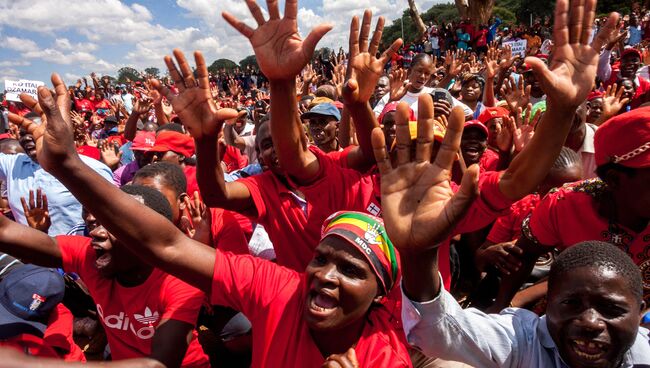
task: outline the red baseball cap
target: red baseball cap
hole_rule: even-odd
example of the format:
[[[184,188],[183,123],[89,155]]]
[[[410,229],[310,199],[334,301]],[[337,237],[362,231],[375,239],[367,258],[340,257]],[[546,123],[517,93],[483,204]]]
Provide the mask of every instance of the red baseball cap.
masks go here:
[[[650,167],[650,107],[643,107],[614,117],[609,120],[598,128],[594,137],[595,157],[596,165],[600,166],[609,163],[616,163],[629,168],[643,168]]]
[[[163,131],[157,135],[154,146],[149,150],[153,152],[163,152],[172,151],[187,157],[193,156],[195,152],[195,147],[193,139],[189,136],[175,131]]]
[[[135,137],[132,144],[131,149],[133,151],[149,151],[155,145],[156,141],[156,137],[154,132],[138,132]]]
[[[488,129],[481,121],[477,120],[471,120],[466,122],[465,121],[464,129],[471,128],[477,128],[481,130],[486,136],[487,137],[489,137],[489,133]]]
[[[510,111],[502,107],[488,107],[479,115],[478,119],[481,123],[485,124],[492,119],[509,117]]]
[[[588,95],[587,100],[587,101],[591,101],[598,98],[602,98],[604,95],[604,93],[600,91],[593,91]]]
[[[387,113],[396,111],[399,103],[399,101],[394,101],[385,105],[384,109],[382,111],[378,117],[378,123],[382,125],[383,119],[384,117]],[[409,106],[409,121],[415,121],[417,120],[413,111]]]

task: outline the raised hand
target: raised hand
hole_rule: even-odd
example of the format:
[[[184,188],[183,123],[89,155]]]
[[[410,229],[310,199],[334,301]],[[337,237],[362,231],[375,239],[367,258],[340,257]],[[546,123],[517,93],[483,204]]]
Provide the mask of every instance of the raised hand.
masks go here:
[[[494,79],[500,71],[500,67],[498,61],[498,50],[494,48],[489,48],[485,59],[486,71],[486,79]]]
[[[504,122],[505,126],[504,128],[510,130],[512,133],[515,152],[521,152],[527,144],[531,141],[534,134],[535,128],[540,119],[542,114],[538,113],[534,118],[534,121],[530,122],[530,116],[532,109],[532,105],[528,104],[524,114],[522,116],[522,108],[519,107],[513,117],[506,118]]]
[[[152,80],[152,86],[169,100],[174,110],[191,135],[196,139],[211,138],[216,138],[225,120],[237,117],[237,111],[233,109],[218,109],[211,95],[207,67],[201,52],[196,51],[194,55],[196,63],[196,79],[182,52],[176,48],[173,52],[178,64],[178,68],[170,56],[165,56],[164,60],[171,76],[179,92],[178,96],[173,94],[170,89],[164,86],[157,80]]]
[[[594,39],[593,43],[589,45],[596,7],[596,0],[577,0],[571,1],[571,9],[569,9],[569,0],[557,0],[554,19],[553,41],[555,46],[553,54],[548,66],[540,59],[533,57],[526,58],[526,62],[531,68],[546,95],[549,106],[558,111],[573,111],[584,102],[594,83],[598,61],[599,54],[606,36],[618,22],[619,15],[614,12],[610,15],[606,24]]]
[[[254,50],[260,68],[264,75],[271,80],[291,80],[311,61],[315,47],[322,37],[332,29],[331,25],[323,24],[316,26],[304,40],[299,36],[296,19],[298,10],[297,0],[286,0],[284,18],[280,18],[277,0],[267,0],[267,7],[269,14],[269,21],[265,20],[262,12],[255,0],[246,0],[247,5],[253,17],[258,24],[258,28],[254,30],[243,22],[227,12],[222,13],[225,20],[249,40]]]
[[[402,69],[398,69],[391,72],[389,76],[390,86],[389,95],[390,101],[398,101],[406,94],[408,89],[408,85],[406,82],[407,76],[408,74],[406,70]]]
[[[117,169],[119,165],[123,152],[119,150],[119,146],[115,144],[111,144],[104,140],[99,143],[98,147],[100,151],[100,161],[109,167],[113,171]]]
[[[346,103],[365,103],[370,100],[380,77],[383,73],[384,66],[392,56],[402,46],[402,39],[397,39],[378,59],[376,56],[380,43],[385,21],[383,17],[378,18],[375,30],[369,44],[368,41],[372,12],[369,10],[365,10],[360,33],[359,30],[359,20],[357,16],[353,17],[351,22],[349,40],[349,50],[350,58],[348,64],[348,81],[343,90],[343,96]]]
[[[241,93],[241,87],[240,87],[238,82],[234,79],[232,79],[228,81],[228,87],[230,92],[233,97],[234,98],[238,97]]]
[[[505,99],[508,104],[510,111],[517,111],[518,108],[526,106],[530,100],[531,86],[525,86],[524,82],[523,77],[520,77],[518,82],[515,82],[514,77],[511,76],[509,79],[505,80],[502,87],[500,92],[501,96]]]
[[[434,141],[433,120],[433,103],[430,95],[424,94],[419,97],[416,157],[410,157],[411,144],[408,121],[408,106],[405,102],[398,105],[396,119],[396,165],[392,165],[386,148],[383,134],[380,128],[374,128],[372,135],[372,145],[381,178],[382,207],[385,224],[389,237],[395,246],[402,252],[420,252],[435,248],[446,239],[467,210],[478,193],[478,165],[472,165],[465,174],[459,191],[455,194],[450,185],[451,169],[459,150],[464,122],[464,111],[458,107],[452,109],[446,134],[435,160],[431,163]]]
[[[132,110],[132,114],[136,114],[139,116],[146,115],[149,111],[151,109],[152,105],[151,99],[145,98],[141,98],[143,99],[137,99],[134,104]]]
[[[24,197],[21,197],[21,201],[26,220],[30,227],[43,232],[47,233],[51,224],[51,220],[49,214],[47,197],[39,187],[36,192],[36,200],[34,197],[34,190],[29,190],[29,205]]]
[[[56,72],[51,78],[55,93],[54,97],[48,88],[42,86],[38,88],[38,101],[26,94],[21,94],[20,98],[24,105],[41,116],[41,125],[36,124],[32,121],[16,114],[10,113],[9,120],[13,123],[21,126],[26,129],[28,133],[32,134],[36,142],[37,158],[40,165],[48,172],[53,172],[63,167],[72,159],[80,160],[75,148],[73,128],[70,116],[70,101],[66,86]]]
[[[624,87],[622,86],[617,89],[617,84],[609,85],[603,97],[603,108],[602,113],[598,120],[599,123],[603,123],[619,113],[623,108],[631,100],[628,98],[622,98],[624,91]]]

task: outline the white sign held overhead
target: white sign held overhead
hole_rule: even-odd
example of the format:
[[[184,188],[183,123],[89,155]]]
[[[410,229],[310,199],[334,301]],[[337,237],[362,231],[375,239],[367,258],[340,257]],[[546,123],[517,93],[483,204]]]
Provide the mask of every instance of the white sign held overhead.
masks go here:
[[[503,42],[503,47],[504,47],[509,44],[512,49],[512,54],[515,55],[519,55],[523,58],[526,57],[527,45],[527,40],[523,39],[519,39],[521,40]]]
[[[20,102],[19,96],[21,93],[25,93],[37,99],[37,88],[44,85],[44,82],[40,81],[24,80],[5,80],[5,96],[6,100]]]

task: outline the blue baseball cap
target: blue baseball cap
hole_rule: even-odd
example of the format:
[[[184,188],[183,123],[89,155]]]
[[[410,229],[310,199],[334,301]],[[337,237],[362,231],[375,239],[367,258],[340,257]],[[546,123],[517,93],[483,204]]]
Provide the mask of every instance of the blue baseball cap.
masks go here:
[[[0,340],[23,334],[30,334],[42,337],[46,329],[49,316],[52,311],[63,299],[65,291],[65,284],[63,278],[59,273],[52,269],[26,264],[10,272],[0,283]]]
[[[330,116],[336,119],[336,121],[340,121],[341,115],[338,109],[334,104],[330,103],[320,103],[312,108],[311,110],[301,115],[301,119],[308,119],[319,116]]]

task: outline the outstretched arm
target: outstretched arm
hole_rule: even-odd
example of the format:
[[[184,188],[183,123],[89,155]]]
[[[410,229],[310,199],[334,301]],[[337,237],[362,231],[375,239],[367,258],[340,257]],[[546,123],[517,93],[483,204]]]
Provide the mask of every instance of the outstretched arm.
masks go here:
[[[271,98],[271,133],[275,149],[282,168],[300,184],[307,184],[316,179],[319,168],[318,160],[308,149],[306,138],[300,122],[298,107],[295,99],[296,93],[296,77],[310,61],[317,43],[332,27],[328,25],[319,25],[303,40],[298,33],[297,22],[297,0],[286,0],[284,18],[280,18],[277,0],[267,0],[269,19],[265,20],[260,8],[254,0],[247,0],[247,5],[258,26],[255,30],[227,12],[222,13],[225,20],[249,40],[253,48],[262,72],[270,80]]]
[[[16,223],[3,216],[0,216],[0,251],[11,255],[19,259],[25,263],[33,263],[45,267],[51,267],[58,268],[62,267],[62,257],[60,249],[55,240],[45,233],[27,226]]]
[[[594,83],[598,60],[598,53],[610,29],[616,26],[619,16],[615,12],[610,16],[605,26],[594,40],[592,45],[588,45],[595,12],[596,0],[572,1],[570,9],[568,1],[558,2],[555,12],[555,22],[553,35],[555,47],[553,58],[548,66],[536,57],[527,58],[526,62],[531,66],[547,97],[547,109],[532,139],[522,152],[518,154],[500,180],[499,186],[502,193],[511,200],[517,200],[532,192],[546,176],[563,146],[572,124],[576,108],[584,102]]]
[[[10,115],[11,121],[22,126],[33,135],[36,141],[38,160],[42,167],[60,180],[81,203],[118,239],[129,246],[144,260],[168,273],[176,276],[201,290],[209,291],[211,287],[215,257],[215,250],[187,237],[168,220],[110,183],[84,163],[76,152],[69,114],[70,102],[63,82],[57,74],[53,74],[52,81],[55,88],[54,97],[45,86],[38,89],[39,102],[27,95],[21,95],[22,102],[34,111],[40,113],[44,124],[38,125],[15,114]]]
[[[235,119],[238,115],[237,110],[225,109],[218,110],[212,98],[209,84],[207,68],[202,54],[198,51],[194,53],[196,64],[196,79],[182,52],[176,48],[173,52],[178,64],[178,68],[170,56],[165,56],[165,62],[172,78],[179,91],[179,95],[174,95],[169,89],[156,80],[152,81],[153,86],[163,94],[171,103],[176,113],[195,140],[197,152],[197,179],[204,202],[210,207],[218,207],[246,214],[250,214],[255,211],[254,206],[250,193],[246,187],[239,183],[225,183],[218,147],[218,137],[225,120]]]
[[[398,38],[378,59],[376,56],[383,30],[385,21],[383,17],[378,18],[376,28],[369,43],[370,27],[373,13],[369,10],[365,10],[360,30],[358,17],[354,16],[351,22],[349,41],[349,47],[350,59],[348,63],[348,80],[343,89],[343,96],[346,107],[349,111],[353,121],[359,143],[348,155],[348,167],[362,171],[366,170],[375,163],[371,143],[371,133],[374,128],[379,126],[372,108],[369,103],[378,81],[382,75],[384,66],[389,59],[402,46],[402,40]]]

